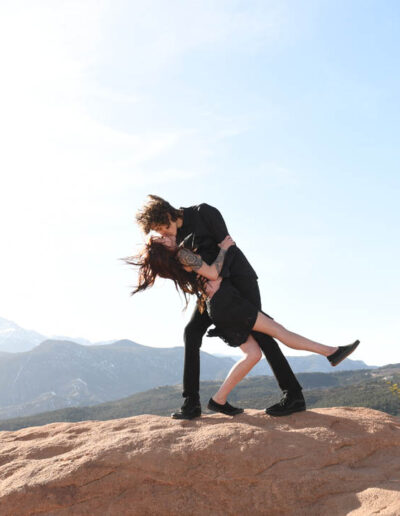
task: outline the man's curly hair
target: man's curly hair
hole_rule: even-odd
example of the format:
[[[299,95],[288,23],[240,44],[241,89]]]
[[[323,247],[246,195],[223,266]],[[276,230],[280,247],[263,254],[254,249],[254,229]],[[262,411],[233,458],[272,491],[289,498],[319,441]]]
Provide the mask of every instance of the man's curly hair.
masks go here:
[[[146,235],[156,226],[165,225],[170,226],[170,221],[175,221],[182,216],[182,210],[176,209],[170,205],[167,201],[156,195],[147,195],[148,200],[142,208],[136,213],[136,220],[139,225]]]

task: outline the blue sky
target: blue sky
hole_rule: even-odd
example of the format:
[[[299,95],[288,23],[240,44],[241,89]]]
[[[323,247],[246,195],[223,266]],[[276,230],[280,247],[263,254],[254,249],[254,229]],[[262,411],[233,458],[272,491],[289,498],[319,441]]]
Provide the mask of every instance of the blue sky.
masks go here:
[[[400,178],[399,168],[400,6],[397,1],[273,1],[135,2],[90,0],[82,2],[3,2],[0,8],[0,37],[3,80],[0,86],[0,132],[4,149],[0,156],[1,181],[0,216],[2,233],[0,315],[39,332],[100,340],[128,338],[150,346],[182,346],[182,330],[191,312],[182,313],[183,304],[171,285],[164,281],[150,291],[132,298],[128,294],[136,275],[117,259],[134,252],[142,240],[133,218],[148,193],[160,194],[177,207],[206,202],[220,208],[231,234],[258,272],[264,310],[287,328],[329,345],[346,344],[358,338],[363,342],[354,357],[375,365],[399,361],[399,324],[400,248],[398,239]],[[205,351],[230,353],[231,349],[213,339],[204,339]],[[297,354],[285,347],[285,354]]]

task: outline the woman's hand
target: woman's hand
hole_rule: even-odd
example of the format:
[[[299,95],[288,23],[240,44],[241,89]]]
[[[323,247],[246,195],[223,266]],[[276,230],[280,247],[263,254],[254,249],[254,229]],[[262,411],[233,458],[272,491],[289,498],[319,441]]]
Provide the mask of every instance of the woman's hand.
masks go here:
[[[224,240],[219,243],[218,245],[221,249],[226,250],[230,247],[234,245],[236,245],[232,238],[231,239],[230,235],[227,235]]]

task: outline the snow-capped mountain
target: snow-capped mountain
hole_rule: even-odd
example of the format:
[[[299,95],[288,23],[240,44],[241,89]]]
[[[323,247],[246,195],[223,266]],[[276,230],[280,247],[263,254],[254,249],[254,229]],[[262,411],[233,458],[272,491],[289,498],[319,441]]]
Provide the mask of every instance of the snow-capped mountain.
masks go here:
[[[41,334],[32,330],[27,330],[21,327],[12,321],[0,317],[0,352],[10,352],[12,353],[29,351],[37,346],[46,339],[65,341],[66,340],[75,342],[84,345],[92,345],[93,343],[87,339],[79,337],[71,337],[55,335],[50,336]],[[116,339],[109,342],[115,342]]]
[[[23,329],[15,323],[4,318],[0,318],[0,351],[11,352],[13,353],[18,352],[24,352],[30,350],[38,345],[48,337],[42,335],[35,331]]]

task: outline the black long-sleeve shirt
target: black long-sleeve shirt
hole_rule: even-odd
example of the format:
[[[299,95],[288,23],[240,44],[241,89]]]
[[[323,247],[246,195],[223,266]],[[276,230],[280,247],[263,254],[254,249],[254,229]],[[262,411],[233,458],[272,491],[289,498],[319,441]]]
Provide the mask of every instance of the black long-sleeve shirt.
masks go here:
[[[179,245],[183,242],[184,247],[189,249],[199,254],[206,263],[210,265],[214,262],[220,250],[217,244],[220,242],[229,234],[224,220],[218,209],[205,203],[189,207],[183,209],[183,225],[177,231],[176,241]],[[230,247],[226,254],[222,270],[220,274],[222,277],[237,276],[249,276],[257,278],[256,273],[241,250],[236,245]]]

